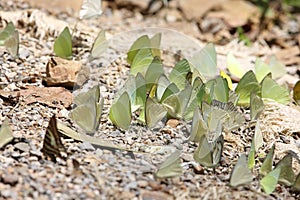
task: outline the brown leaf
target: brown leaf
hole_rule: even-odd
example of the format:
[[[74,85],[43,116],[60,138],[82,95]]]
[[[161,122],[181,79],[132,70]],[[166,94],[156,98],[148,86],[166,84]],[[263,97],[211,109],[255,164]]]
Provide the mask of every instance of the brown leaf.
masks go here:
[[[2,90],[0,90],[1,96],[5,98],[12,99],[10,98],[22,99],[25,104],[25,105],[35,103],[40,103],[45,104],[51,107],[62,108],[64,107],[67,108],[71,105],[73,98],[72,100],[73,97],[70,91],[64,88],[60,87],[43,87],[31,86],[27,86],[27,88],[16,91],[9,92]]]
[[[61,86],[63,87],[72,88],[77,85],[81,85],[87,80],[89,76],[89,72],[88,68],[82,68],[82,66],[80,62],[67,60],[57,57],[55,58],[50,58],[46,66],[46,73],[47,77],[46,80],[45,80],[48,86]]]

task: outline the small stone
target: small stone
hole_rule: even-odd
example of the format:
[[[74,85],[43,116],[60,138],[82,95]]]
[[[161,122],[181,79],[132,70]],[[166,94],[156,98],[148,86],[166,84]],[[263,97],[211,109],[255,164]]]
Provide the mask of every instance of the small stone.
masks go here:
[[[16,144],[15,143],[14,147],[19,150],[25,152],[29,152],[30,148],[31,147],[27,144],[28,143],[20,142]]]
[[[88,142],[84,142],[80,144],[79,147],[80,149],[90,151],[94,151],[95,149],[93,145],[92,145]]]
[[[13,174],[6,174],[2,176],[2,182],[6,184],[8,184],[12,186],[16,185],[18,182],[19,177],[17,175]]]
[[[148,182],[143,180],[137,182],[138,186],[144,188],[148,186]]]

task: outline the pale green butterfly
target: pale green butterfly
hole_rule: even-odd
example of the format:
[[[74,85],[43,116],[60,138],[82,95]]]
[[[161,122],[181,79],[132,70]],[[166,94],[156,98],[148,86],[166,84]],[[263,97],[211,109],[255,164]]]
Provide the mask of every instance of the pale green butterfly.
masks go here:
[[[187,81],[187,76],[191,71],[190,65],[188,61],[185,58],[177,63],[176,64],[172,70],[169,76],[170,81],[172,82],[181,90],[185,88],[185,85],[188,80]]]
[[[91,56],[94,58],[100,57],[107,49],[108,47],[108,41],[106,40],[105,31],[103,30],[101,30],[95,40],[92,47],[91,52]]]
[[[293,158],[292,154],[287,154],[276,164],[275,169],[278,168],[280,168],[281,169],[280,174],[278,181],[281,183],[286,184],[284,185],[290,186],[294,184],[296,175],[295,174],[293,170],[292,164]]]
[[[138,51],[137,52],[135,57],[134,58],[130,67],[130,73],[133,75],[135,75],[140,72],[141,74],[145,76],[147,70],[149,66],[153,61],[154,57],[153,58],[152,52],[150,48],[143,48]]]
[[[260,184],[265,192],[267,194],[271,194],[274,190],[275,189],[278,182],[278,181],[280,174],[281,169],[280,168],[276,168],[278,169],[275,169],[270,172],[264,177],[261,179]]]
[[[61,33],[56,39],[54,43],[54,53],[58,56],[62,58],[69,59],[71,59],[72,55],[72,37],[71,35],[68,27],[65,27],[63,31]]]
[[[297,176],[293,185],[294,190],[299,191],[300,191],[300,172]]]
[[[252,169],[255,165],[255,155],[256,151],[255,153],[254,143],[254,139],[252,139],[251,146],[251,148],[248,155],[248,165],[249,169]]]
[[[18,56],[19,46],[19,33],[15,28],[12,22],[9,22],[6,26],[0,33],[0,45],[3,46],[1,45],[5,46],[5,47],[11,55],[15,57]]]
[[[74,99],[74,104],[75,102],[76,106],[72,111],[71,109],[70,115],[71,119],[84,130],[90,133],[95,132],[97,129],[99,125],[103,107],[104,101],[104,99],[100,97],[100,90],[98,85],[96,86],[95,86],[91,89],[89,91],[78,94]]]
[[[272,75],[273,78],[275,79],[279,78],[283,76],[287,73],[285,65],[284,65],[281,63],[279,61],[275,56],[271,56],[269,63],[269,67],[271,71]]]
[[[243,105],[249,105],[251,92],[255,92],[258,95],[262,94],[261,93],[260,86],[253,71],[248,71],[241,79],[236,88],[235,91],[239,96],[239,99],[238,104]]]
[[[177,150],[169,156],[161,165],[155,174],[156,177],[159,178],[168,178],[172,177],[179,176],[182,174],[183,170],[182,168],[180,159],[181,151]]]
[[[172,117],[182,119],[186,110],[191,94],[192,90],[192,87],[187,82],[185,89],[169,96],[162,102],[163,104],[166,108],[168,112],[168,115]]]
[[[274,80],[268,76],[266,76],[263,80],[261,84],[261,97],[265,100],[263,101],[267,101],[270,99],[282,104],[286,104],[290,102],[289,92],[288,89],[285,88],[281,86]]]
[[[124,92],[119,98],[115,100],[115,101],[112,105],[109,112],[109,118],[112,122],[112,123],[120,128],[127,130],[128,130],[131,122],[131,107],[130,98],[127,92]]]
[[[184,115],[184,119],[187,121],[188,121],[192,120],[194,112],[196,108],[199,104],[198,105],[198,100],[197,96],[198,92],[202,86],[203,84],[202,80],[198,77],[193,81],[193,83],[192,90],[190,99],[187,105]]]
[[[145,78],[147,86],[148,89],[152,88],[152,87],[158,80],[158,78],[162,75],[160,74],[164,74],[164,71],[162,63],[159,57],[155,56],[157,57],[154,57],[151,63],[148,67],[145,73]]]
[[[242,185],[250,183],[253,180],[253,176],[248,166],[247,160],[245,154],[242,154],[239,158],[236,164],[231,173],[230,178],[230,184],[232,187],[236,187]]]
[[[163,101],[169,96],[179,92],[179,90],[175,84],[170,82],[168,78],[167,78],[165,74],[161,74],[157,81],[156,92],[156,97],[159,102],[161,102]]]
[[[206,84],[207,87],[209,88],[213,87],[213,93],[212,98],[219,101],[224,102],[228,102],[229,93],[229,89],[228,84],[226,79],[221,77],[222,76],[218,76],[217,78],[209,80]]]
[[[216,51],[214,45],[210,43],[211,44],[206,45],[203,49],[198,52],[190,59],[189,60],[194,69],[196,69],[200,75],[204,76],[206,78],[210,78],[214,77],[218,74],[217,71],[217,66]]]
[[[115,96],[117,97],[124,93],[126,91],[128,94],[130,98],[131,106],[131,111],[134,112],[139,109],[142,108],[144,108],[146,100],[147,94],[146,82],[143,76],[139,73],[135,76],[131,75],[130,74],[124,85],[117,93]]]
[[[259,116],[263,111],[265,106],[264,105],[263,101],[260,97],[255,94],[255,92],[251,92],[250,101],[250,116],[252,120],[255,120],[259,118]]]
[[[201,106],[202,111],[202,115],[203,119],[206,123],[208,128],[207,136],[209,141],[213,142],[215,140],[222,134],[223,128],[223,124],[225,120],[229,117],[225,110],[219,109],[213,106],[206,103],[207,102],[202,102],[202,108]]]
[[[138,38],[132,45],[129,50],[127,54],[127,61],[131,66],[131,67],[135,68],[138,63],[145,63],[147,59],[148,60],[151,60],[156,56],[160,57],[160,47],[161,37],[161,33],[157,33],[159,34],[155,34],[152,38],[150,38],[146,35],[144,35]],[[135,74],[135,70],[132,70],[132,73]],[[148,58],[152,56],[152,59]],[[143,51],[139,53],[142,49]],[[148,55],[147,56],[147,57],[144,56]],[[140,62],[143,61],[145,62]]]
[[[263,175],[265,175],[271,171],[272,170],[273,162],[273,158],[275,146],[274,144],[264,160],[261,166],[259,173]]]
[[[2,123],[0,130],[0,148],[4,147],[6,144],[13,140],[12,130],[11,129],[9,125],[8,119],[6,117],[5,119]]]
[[[257,58],[255,62],[255,74],[258,81],[259,82],[261,82],[264,78],[264,77],[270,73],[271,73],[271,71],[268,65],[259,58]]]
[[[206,123],[203,118],[199,107],[197,106],[195,109],[193,117],[191,132],[189,139],[191,141],[195,142],[199,142],[203,135],[206,135],[208,131],[208,128]]]
[[[82,19],[88,19],[92,18],[96,16],[100,16],[102,14],[101,3],[102,0],[83,0],[83,1],[79,14],[79,18]]]
[[[206,136],[207,135],[203,135],[200,140],[197,148],[194,153],[194,158],[197,162],[206,167],[212,168],[216,167],[219,163],[221,159],[223,148],[224,140],[223,135],[220,135],[215,141],[211,142],[209,142]]]
[[[146,123],[149,128],[152,128],[160,121],[166,116],[167,112],[164,106],[161,104],[157,102],[156,102],[149,97],[148,97],[146,102],[145,109],[145,115]]]
[[[242,79],[243,75],[247,72],[241,67],[240,63],[239,63],[231,52],[230,51],[227,55],[227,60],[226,58],[227,66],[227,67],[230,73],[240,79],[241,77]]]

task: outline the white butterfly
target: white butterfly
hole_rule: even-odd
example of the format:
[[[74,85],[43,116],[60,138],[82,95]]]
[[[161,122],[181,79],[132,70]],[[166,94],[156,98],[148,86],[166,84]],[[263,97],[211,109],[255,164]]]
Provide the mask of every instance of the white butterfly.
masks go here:
[[[82,19],[88,19],[92,18],[96,16],[100,16],[102,13],[101,4],[101,0],[83,0],[83,1],[79,15],[79,18]]]

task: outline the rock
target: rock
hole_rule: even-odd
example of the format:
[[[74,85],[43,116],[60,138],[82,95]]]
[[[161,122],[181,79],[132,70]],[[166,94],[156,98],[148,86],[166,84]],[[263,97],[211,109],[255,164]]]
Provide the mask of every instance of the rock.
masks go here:
[[[215,6],[222,2],[228,1],[224,0],[216,0],[212,1],[202,0],[180,0],[179,2],[178,0],[179,6],[179,7],[182,11],[184,16],[189,20],[195,19],[199,19],[207,12]]]
[[[18,182],[19,177],[17,175],[13,174],[6,174],[2,176],[2,182],[6,184],[8,184],[12,186],[16,185]]]
[[[92,145],[88,142],[84,142],[79,145],[80,149],[90,151],[94,151],[95,149],[93,145]]]
[[[46,75],[47,77],[45,81],[46,81],[47,86],[62,86],[68,88],[72,88],[75,86],[80,86],[89,79],[89,69],[87,68],[83,68],[80,62],[67,60],[57,57],[54,58],[51,58],[48,62],[46,66]]]
[[[20,142],[16,144],[15,143],[14,147],[19,150],[25,152],[29,152],[30,148],[30,147],[27,143],[23,142]]]

